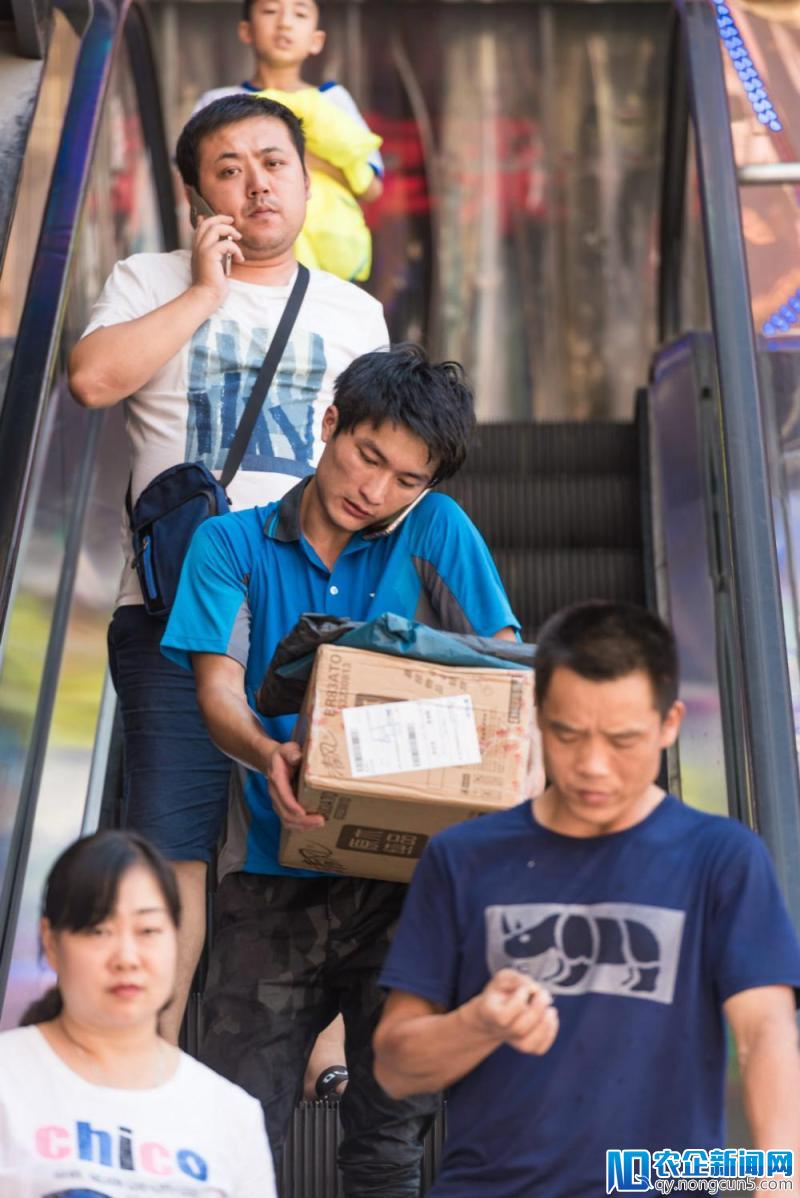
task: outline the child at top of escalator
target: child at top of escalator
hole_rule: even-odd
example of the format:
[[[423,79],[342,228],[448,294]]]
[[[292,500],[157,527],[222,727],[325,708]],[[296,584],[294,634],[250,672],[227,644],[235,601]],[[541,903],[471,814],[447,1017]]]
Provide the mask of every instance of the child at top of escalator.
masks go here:
[[[243,0],[243,13],[237,30],[241,41],[252,48],[254,59],[253,78],[233,86],[209,90],[200,97],[194,112],[221,97],[242,92],[265,95],[286,105],[302,120],[306,139],[307,163],[312,184],[305,225],[296,245],[297,258],[309,267],[322,269],[349,280],[365,281],[370,274],[372,255],[371,236],[360,205],[377,199],[382,191],[383,162],[378,151],[381,139],[370,131],[350,93],[340,84],[330,80],[315,88],[304,80],[301,73],[306,60],[322,52],[327,34],[319,27],[319,7],[315,0]]]

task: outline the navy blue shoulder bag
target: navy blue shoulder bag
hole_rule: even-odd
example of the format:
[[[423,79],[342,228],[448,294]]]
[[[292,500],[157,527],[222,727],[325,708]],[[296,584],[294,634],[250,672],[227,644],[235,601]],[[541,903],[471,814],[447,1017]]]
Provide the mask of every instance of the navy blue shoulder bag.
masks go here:
[[[142,491],[134,505],[131,501],[131,482],[126,493],[126,506],[132,534],[135,567],[140,583],[145,609],[152,615],[166,620],[174,601],[183,561],[195,530],[204,520],[230,511],[226,489],[239,468],[273,377],[284,351],[308,286],[309,273],[306,267],[299,265],[294,285],[268,349],[227,455],[219,482],[201,462],[179,463],[158,474]]]

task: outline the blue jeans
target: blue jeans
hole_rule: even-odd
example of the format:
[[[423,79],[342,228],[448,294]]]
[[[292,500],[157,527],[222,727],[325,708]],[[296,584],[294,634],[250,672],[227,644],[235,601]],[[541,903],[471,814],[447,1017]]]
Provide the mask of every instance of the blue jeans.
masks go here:
[[[150,616],[140,604],[118,607],[110,624],[108,637],[110,668],[120,705],[124,737],[124,798],[125,826],[148,838],[169,859],[179,861],[211,861],[226,813],[232,762],[210,741],[197,702],[193,674],[169,661],[159,650],[166,623]]]

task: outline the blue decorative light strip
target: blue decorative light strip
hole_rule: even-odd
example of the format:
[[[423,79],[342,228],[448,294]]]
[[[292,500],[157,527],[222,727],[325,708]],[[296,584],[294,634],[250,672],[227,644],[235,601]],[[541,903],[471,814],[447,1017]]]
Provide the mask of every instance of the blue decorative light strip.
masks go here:
[[[730,60],[741,82],[748,100],[758,121],[774,132],[783,132],[783,126],[762,79],[754,65],[744,41],[725,0],[713,0],[720,37]]]
[[[765,85],[754,64],[735,20],[725,0],[713,0],[720,37],[732,65],[738,76],[754,114],[759,122],[775,133],[783,133],[783,126]],[[772,336],[789,331],[800,322],[800,288],[761,325],[764,336]]]
[[[763,335],[772,336],[789,331],[792,327],[800,322],[800,288],[798,288],[780,308],[769,317],[762,327]]]

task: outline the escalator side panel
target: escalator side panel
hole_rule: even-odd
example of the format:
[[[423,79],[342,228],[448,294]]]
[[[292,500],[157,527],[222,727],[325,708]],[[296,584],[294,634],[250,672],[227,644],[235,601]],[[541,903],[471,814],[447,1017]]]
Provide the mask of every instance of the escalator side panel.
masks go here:
[[[86,826],[87,794],[99,788],[105,766],[96,732],[115,697],[106,686],[106,633],[121,569],[120,534],[128,456],[121,406],[106,412],[87,412],[76,407],[67,390],[64,368],[68,352],[86,324],[89,310],[114,262],[136,250],[162,250],[165,240],[136,89],[137,66],[130,45],[118,45],[88,169],[88,146],[82,158],[70,157],[58,181],[61,196],[86,188],[83,224],[76,230],[77,199],[61,231],[61,269],[65,241],[74,242],[64,311],[53,312],[49,328],[43,324],[48,305],[39,303],[40,326],[28,334],[28,359],[34,356],[29,342],[38,335],[40,368],[45,358],[54,363],[54,378],[43,400],[44,414],[30,450],[32,486],[25,493],[25,511],[13,585],[6,583],[10,602],[4,660],[0,662],[0,874],[2,878],[0,996],[6,975],[11,979],[2,1009],[2,1025],[13,1025],[25,1004],[45,986],[37,952],[37,907],[43,879],[57,853]],[[9,405],[34,404],[34,390],[9,389]],[[52,292],[55,273],[51,257],[48,273],[40,261],[33,280],[45,274]],[[75,152],[75,129],[66,131]],[[45,238],[39,250],[52,251]]]
[[[800,625],[800,340],[782,339],[760,353],[762,407],[772,499],[781,594],[796,740],[800,749],[800,646],[797,641]]]
[[[684,338],[657,357],[650,392],[651,457],[653,468],[654,539],[657,599],[660,614],[672,625],[678,642],[681,676],[681,694],[687,709],[680,737],[681,788],[683,800],[703,810],[727,815],[729,810],[715,617],[715,607],[719,583],[712,575],[703,458],[703,432],[698,414],[702,390],[696,354],[708,348],[707,338]]]

